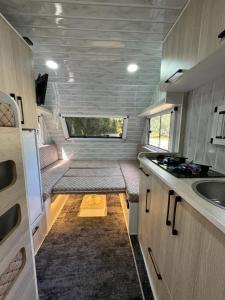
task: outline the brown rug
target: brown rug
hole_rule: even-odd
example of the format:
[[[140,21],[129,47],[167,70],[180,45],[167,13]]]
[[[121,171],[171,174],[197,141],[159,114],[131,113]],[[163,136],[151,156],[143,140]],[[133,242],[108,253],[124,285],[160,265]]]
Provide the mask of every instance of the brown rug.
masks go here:
[[[132,252],[118,195],[116,194],[107,195],[107,203],[108,213],[107,217],[85,218],[78,217],[78,213],[82,198],[82,195],[71,195],[36,257],[36,263],[40,300],[53,299],[68,300],[72,299],[81,300],[92,300],[96,299],[103,300],[141,300],[142,296],[136,271]]]

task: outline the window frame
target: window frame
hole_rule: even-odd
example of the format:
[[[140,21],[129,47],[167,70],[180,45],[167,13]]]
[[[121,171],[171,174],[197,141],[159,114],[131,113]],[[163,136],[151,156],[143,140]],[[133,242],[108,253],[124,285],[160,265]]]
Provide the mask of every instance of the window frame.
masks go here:
[[[126,141],[128,122],[129,116],[113,115],[89,115],[65,114],[60,114],[60,117],[63,131],[65,139],[67,140],[86,141],[119,141],[117,142]],[[120,118],[124,119],[123,124],[123,132],[122,137],[99,137],[101,136],[95,137],[70,137],[68,129],[66,122],[66,117],[83,118]]]
[[[176,121],[172,118],[172,114],[176,112],[176,110],[175,108],[171,109],[170,107],[170,109],[159,112],[160,113],[153,114],[147,117],[147,118],[149,121],[149,132],[147,133],[148,135],[148,144],[147,146],[151,149],[156,150],[154,151],[160,150],[160,152],[170,152],[174,150],[173,147],[174,134],[175,126]],[[167,114],[171,114],[170,122],[169,137],[168,149],[166,149],[150,144],[151,125],[151,119],[155,117],[160,116],[160,136],[161,134],[161,117]],[[174,115],[176,115],[175,113]]]

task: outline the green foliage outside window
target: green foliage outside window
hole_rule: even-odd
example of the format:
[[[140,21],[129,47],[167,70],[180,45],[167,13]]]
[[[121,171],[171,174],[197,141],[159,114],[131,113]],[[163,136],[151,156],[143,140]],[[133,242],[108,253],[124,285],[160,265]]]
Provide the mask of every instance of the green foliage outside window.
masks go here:
[[[68,130],[69,136],[72,137],[105,137],[118,138],[122,138],[123,131],[123,127],[124,119],[122,118],[104,118],[98,117],[100,118],[94,117],[66,117],[65,119]]]
[[[168,150],[169,146],[170,125],[171,116],[170,112],[168,115],[168,113],[166,114],[154,117],[151,118],[150,122],[150,126],[149,143],[150,145],[163,149]]]

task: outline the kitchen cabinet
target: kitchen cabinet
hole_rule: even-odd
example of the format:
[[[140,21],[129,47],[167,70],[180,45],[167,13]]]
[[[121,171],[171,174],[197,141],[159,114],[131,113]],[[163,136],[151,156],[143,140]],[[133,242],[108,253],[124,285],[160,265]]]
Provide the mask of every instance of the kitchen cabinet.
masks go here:
[[[0,35],[1,39],[0,46],[0,71],[1,69],[0,76],[0,91],[5,92],[3,93],[9,94],[13,91],[15,90],[16,84],[16,77],[14,64],[13,53],[13,37],[14,33],[10,27],[8,25],[3,18],[0,17]]]
[[[179,69],[188,70],[194,66],[197,62],[198,58],[198,53],[200,30],[202,11],[202,9],[204,2],[203,0],[199,0],[197,1],[190,1],[183,13],[166,38],[163,45],[163,51],[161,69],[161,82],[164,82],[179,70]]]
[[[199,42],[199,47],[198,60],[200,61],[212,53],[222,45],[224,41],[223,41],[217,37],[221,32],[225,30],[225,0],[205,0],[204,5],[202,9],[201,32]]]
[[[221,300],[225,298],[225,289],[224,285],[225,269],[225,237],[223,233],[207,220],[189,204],[164,183],[155,175],[151,175],[151,200],[149,209],[149,213],[144,221],[146,225],[142,224],[146,231],[140,242],[153,288],[159,300],[169,299],[178,300],[211,300],[209,299]],[[144,187],[141,182],[140,187]]]
[[[159,251],[160,253],[160,240],[161,230],[164,225],[163,214],[161,214],[161,210],[164,209],[163,197],[161,197],[161,182],[154,176],[150,175],[152,179],[147,179],[145,173],[150,174],[144,170],[140,177],[139,216],[139,231],[138,236],[145,259],[148,271],[150,274],[151,282],[154,288],[154,292],[157,298],[161,299],[166,300],[170,299],[170,294],[164,280],[161,275],[161,270],[158,263],[160,258]],[[148,211],[146,214],[146,199],[148,199]],[[147,195],[147,193],[150,189],[150,191]]]
[[[174,82],[179,78],[172,77],[177,71],[182,69],[185,72],[199,65],[200,62],[212,59],[211,60],[211,66],[217,60],[211,55],[224,45],[224,39],[219,39],[218,35],[225,30],[225,0],[219,0],[216,1],[212,0],[190,0],[175,24],[167,36],[163,44],[161,71],[161,89],[165,90],[169,89],[169,83],[171,88],[174,78]],[[201,78],[197,77],[205,76],[199,70],[200,74],[194,78],[202,84]],[[186,74],[187,85],[188,83],[188,75]],[[187,88],[184,81],[185,90],[186,92]],[[169,82],[167,80],[170,78]]]
[[[0,41],[1,45],[0,50],[0,67],[1,71],[0,76],[0,90],[7,94],[14,94],[19,106],[21,112],[22,126],[24,128],[29,128],[34,129],[38,126],[36,106],[35,83],[32,68],[32,53],[30,48],[25,42],[11,27],[4,19],[5,18],[0,17]]]

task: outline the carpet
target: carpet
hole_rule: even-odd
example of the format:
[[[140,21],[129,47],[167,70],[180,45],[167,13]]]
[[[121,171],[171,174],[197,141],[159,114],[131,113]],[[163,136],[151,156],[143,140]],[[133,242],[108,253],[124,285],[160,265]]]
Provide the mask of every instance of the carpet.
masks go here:
[[[67,300],[73,299],[80,300],[141,300],[142,296],[136,271],[131,248],[120,203],[118,194],[108,194],[107,201],[108,212],[107,217],[93,218],[80,218],[77,216],[82,199],[82,195],[71,195],[68,200],[44,242],[36,257],[36,265],[40,300],[54,299]]]

